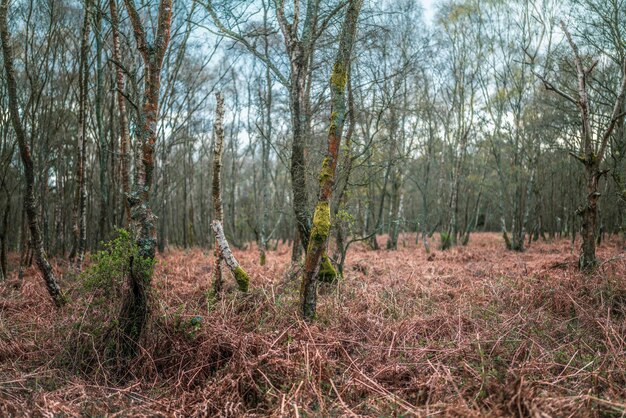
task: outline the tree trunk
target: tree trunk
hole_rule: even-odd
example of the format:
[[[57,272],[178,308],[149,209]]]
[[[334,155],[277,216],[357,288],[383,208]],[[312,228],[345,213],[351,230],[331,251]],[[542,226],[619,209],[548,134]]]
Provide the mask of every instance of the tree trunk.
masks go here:
[[[221,222],[213,219],[212,228],[216,237],[216,246],[218,249],[216,252],[229,268],[237,283],[240,291],[244,292],[248,292],[250,278],[246,271],[241,267],[235,258],[225,238]]]
[[[579,259],[579,268],[582,270],[591,270],[597,265],[596,252],[597,211],[597,205],[600,194],[598,191],[598,184],[600,176],[599,170],[594,163],[586,164],[587,192],[586,205],[577,212],[582,218],[582,241],[581,253]]]
[[[76,186],[73,214],[73,246],[70,255],[70,261],[73,261],[77,271],[80,271],[84,257],[86,238],[86,183],[85,178],[86,156],[86,108],[89,68],[88,61],[90,25],[89,10],[90,2],[85,2],[84,18],[81,36],[81,43],[79,73],[79,115],[77,131],[77,141],[76,145],[77,153]]]
[[[169,44],[172,13],[172,0],[160,0],[156,32],[152,46],[147,42],[146,34],[133,0],[124,0],[133,26],[136,43],[144,62],[144,99],[137,126],[140,158],[136,166],[135,181],[132,192],[128,196],[131,218],[130,228],[133,233],[138,249],[139,260],[130,259],[129,288],[124,300],[120,314],[120,325],[129,343],[125,348],[128,354],[136,353],[136,345],[143,332],[148,312],[148,294],[153,271],[152,266],[155,255],[156,241],[156,220],[150,208],[150,197],[153,184],[154,162],[154,150],[156,142],[161,74],[161,69],[165,53]]]
[[[212,196],[214,212],[214,221],[218,222],[220,226],[223,224],[223,208],[221,196],[221,172],[223,148],[224,136],[223,120],[224,116],[224,99],[222,93],[216,92],[216,106],[214,126],[214,149],[213,164],[212,187]],[[214,264],[213,281],[213,291],[215,296],[219,297],[223,289],[222,254],[217,235],[216,236],[216,245],[214,249],[215,260]],[[212,225],[214,232],[216,227]]]
[[[0,239],[0,271],[1,279],[4,280],[8,275],[8,266],[7,257],[8,249],[7,236],[9,224],[9,217],[11,210],[11,196],[5,186],[6,202],[3,216],[2,221],[2,225]]]
[[[317,297],[317,276],[322,258],[327,246],[331,223],[330,214],[330,206],[339,150],[346,111],[345,94],[353,45],[355,39],[358,17],[363,0],[351,0],[348,5],[345,20],[342,27],[337,55],[330,80],[331,100],[331,107],[330,126],[328,134],[328,146],[327,155],[323,162],[319,177],[320,185],[320,195],[316,207],[307,248],[300,297],[302,318],[310,321],[315,317]]]
[[[103,128],[102,112],[103,104],[103,86],[104,82],[103,77],[104,72],[102,66],[102,9],[98,6],[95,11],[95,26],[94,31],[96,47],[96,90],[94,108],[96,123],[96,132],[98,144],[99,174],[99,203],[98,236],[100,241],[106,240],[107,235],[109,195],[108,194],[108,179],[107,174],[109,153],[110,151],[106,137]]]
[[[120,140],[121,177],[124,199],[122,199],[124,208],[124,226],[128,227],[130,220],[130,209],[127,197],[130,192],[130,178],[129,174],[130,170],[130,141],[128,133],[128,121],[126,111],[126,104],[124,94],[124,79],[121,64],[121,58],[118,27],[119,21],[116,0],[109,0],[109,5],[111,17],[111,24],[113,47],[113,58],[115,62],[116,84],[116,92],[119,114]]]

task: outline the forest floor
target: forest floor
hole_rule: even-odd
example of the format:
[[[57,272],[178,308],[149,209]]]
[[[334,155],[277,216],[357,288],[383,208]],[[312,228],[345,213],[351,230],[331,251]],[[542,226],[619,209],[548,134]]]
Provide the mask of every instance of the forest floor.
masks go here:
[[[99,336],[88,325],[88,308],[93,298],[68,275],[61,281],[73,301],[61,310],[54,309],[34,268],[29,269],[21,285],[14,275],[0,286],[0,415],[7,416],[359,416],[448,416],[617,417],[626,415],[626,255],[614,241],[601,244],[598,253],[602,263],[595,274],[586,276],[576,271],[578,244],[572,254],[570,241],[536,242],[523,253],[506,252],[499,234],[475,233],[467,246],[444,252],[434,249],[430,256],[414,243],[415,235],[402,236],[398,251],[373,251],[355,244],[348,256],[345,278],[336,285],[321,287],[316,322],[308,325],[298,319],[298,282],[285,282],[291,251],[286,244],[268,253],[268,265],[259,267],[257,250],[234,251],[252,278],[250,294],[230,292],[220,301],[207,304],[213,254],[199,249],[170,251],[159,259],[154,277],[153,313],[138,356],[124,365],[103,357]]]

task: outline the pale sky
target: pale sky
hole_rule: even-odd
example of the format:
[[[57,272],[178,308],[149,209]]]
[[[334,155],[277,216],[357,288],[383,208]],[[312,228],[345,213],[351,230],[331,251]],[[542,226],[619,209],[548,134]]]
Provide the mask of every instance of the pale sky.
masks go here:
[[[434,0],[421,0],[422,4],[424,8],[424,17],[426,22],[431,23],[434,16]]]

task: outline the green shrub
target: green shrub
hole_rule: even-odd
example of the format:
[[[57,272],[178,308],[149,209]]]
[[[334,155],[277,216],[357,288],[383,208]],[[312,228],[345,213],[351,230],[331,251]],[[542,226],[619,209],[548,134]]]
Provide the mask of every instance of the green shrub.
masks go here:
[[[91,256],[89,266],[78,276],[80,293],[76,307],[80,312],[68,338],[68,351],[72,357],[71,362],[78,371],[88,374],[94,372],[100,373],[109,371],[122,370],[125,365],[119,355],[123,346],[124,334],[120,327],[119,317],[124,298],[124,294],[128,286],[127,281],[132,260],[133,269],[152,269],[155,261],[143,259],[138,253],[138,247],[127,230],[119,229],[114,239],[102,245],[102,249]]]

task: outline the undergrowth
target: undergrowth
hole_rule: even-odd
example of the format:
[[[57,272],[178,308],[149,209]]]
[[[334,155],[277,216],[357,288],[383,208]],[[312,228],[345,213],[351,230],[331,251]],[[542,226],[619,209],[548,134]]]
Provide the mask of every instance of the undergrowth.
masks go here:
[[[318,321],[310,326],[298,319],[298,283],[282,281],[290,259],[287,247],[269,253],[267,266],[254,266],[255,250],[237,253],[238,259],[251,269],[251,293],[231,292],[207,306],[212,261],[197,250],[171,252],[156,266],[151,318],[137,357],[124,363],[116,359],[104,336],[114,322],[119,306],[117,299],[124,286],[125,263],[119,261],[135,250],[123,239],[92,258],[92,263],[72,293],[73,305],[55,317],[30,316],[33,304],[52,314],[44,290],[26,284],[19,293],[2,288],[3,318],[0,322],[0,410],[16,416],[25,404],[26,410],[73,416],[112,413],[158,416],[420,416],[441,414],[451,416],[541,416],[622,417],[626,400],[624,294],[626,262],[615,256],[592,276],[577,273],[575,258],[567,259],[568,243],[550,245],[562,252],[546,255],[549,244],[534,245],[526,253],[510,255],[493,235],[474,234],[471,246],[438,253],[432,262],[421,248],[374,252],[359,247],[350,253],[344,280],[321,289]],[[604,244],[605,260],[619,251]]]

